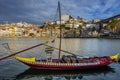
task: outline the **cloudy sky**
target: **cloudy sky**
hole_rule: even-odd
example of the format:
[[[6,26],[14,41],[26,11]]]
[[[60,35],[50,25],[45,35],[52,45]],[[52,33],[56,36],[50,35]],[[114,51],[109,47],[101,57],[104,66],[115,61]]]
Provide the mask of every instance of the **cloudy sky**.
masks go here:
[[[26,22],[38,24],[46,20],[55,19],[57,11],[56,9],[57,7],[58,0],[0,0],[0,23],[5,21],[14,22],[24,21]],[[62,12],[62,14],[69,14],[75,17],[79,16],[88,20],[93,20],[91,19],[98,18],[103,19],[108,18],[112,16],[120,14],[120,1],[118,0],[59,0],[61,4]]]

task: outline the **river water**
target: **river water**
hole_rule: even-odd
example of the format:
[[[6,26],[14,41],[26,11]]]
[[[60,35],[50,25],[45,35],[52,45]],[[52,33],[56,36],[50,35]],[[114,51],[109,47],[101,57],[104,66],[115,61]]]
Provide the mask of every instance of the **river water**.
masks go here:
[[[78,70],[66,71],[62,71],[44,70],[40,70],[32,69],[16,60],[13,58],[7,58],[7,59],[0,61],[0,80],[120,80],[120,64],[119,62],[115,62],[111,64],[108,66],[102,68],[96,69]],[[94,38],[90,39],[63,39],[62,42],[62,49],[65,50],[69,51],[81,56],[105,56],[113,55],[116,53],[120,53],[120,40],[118,39],[97,39]],[[7,48],[9,48],[5,45],[2,44],[7,43],[8,43],[10,48],[13,52],[19,51],[21,50],[29,47],[40,43],[48,40],[49,39],[31,38],[1,38],[0,41],[0,56],[11,54]],[[18,55],[25,57],[34,57],[34,56],[38,58],[45,58],[45,54],[44,50],[45,46],[42,46],[35,48],[20,54]],[[58,47],[59,40],[57,40],[53,43],[50,43],[48,44],[56,47]],[[58,54],[57,56],[58,51],[56,49],[53,53],[53,58],[57,58]],[[67,54],[65,53],[60,53],[65,55]]]

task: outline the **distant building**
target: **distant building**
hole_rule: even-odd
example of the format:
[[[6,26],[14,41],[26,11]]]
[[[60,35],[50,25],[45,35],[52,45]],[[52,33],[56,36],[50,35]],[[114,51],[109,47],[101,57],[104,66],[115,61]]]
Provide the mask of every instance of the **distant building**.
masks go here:
[[[80,26],[77,24],[66,24],[66,27],[74,28],[78,28]]]
[[[65,24],[65,21],[63,20],[62,19],[61,24]],[[60,24],[60,21],[56,21],[56,24]]]
[[[72,28],[73,26],[73,24],[66,24],[66,27],[68,27]]]
[[[95,27],[95,24],[86,24],[86,28],[91,28]]]
[[[120,26],[119,28],[120,24],[120,20],[119,22],[120,18],[120,14],[118,15],[116,15],[102,20],[96,23],[96,26],[99,27],[99,32],[103,32],[103,30],[108,30],[112,33],[115,33],[120,34]],[[112,27],[111,28],[111,26],[112,26]]]
[[[95,19],[93,19],[93,23],[99,22],[101,20],[97,18]]]
[[[61,20],[66,22],[67,21],[70,19],[70,15],[66,14],[65,14],[61,16]]]

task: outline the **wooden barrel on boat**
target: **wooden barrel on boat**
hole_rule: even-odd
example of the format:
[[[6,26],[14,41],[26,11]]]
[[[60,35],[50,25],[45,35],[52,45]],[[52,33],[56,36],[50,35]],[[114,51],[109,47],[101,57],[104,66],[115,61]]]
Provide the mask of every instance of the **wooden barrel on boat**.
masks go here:
[[[65,63],[77,63],[77,57],[76,56],[66,55],[68,56],[64,55],[62,57],[62,61]]]
[[[67,56],[63,55],[62,58],[62,62],[67,63],[71,63],[71,60],[69,56]]]

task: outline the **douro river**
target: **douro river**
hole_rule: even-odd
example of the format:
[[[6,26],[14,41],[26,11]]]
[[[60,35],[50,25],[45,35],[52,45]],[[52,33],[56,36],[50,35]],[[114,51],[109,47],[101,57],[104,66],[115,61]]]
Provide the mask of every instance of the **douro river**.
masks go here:
[[[115,62],[105,67],[97,69],[80,70],[64,71],[45,70],[40,70],[32,69],[27,66],[23,64],[11,57],[4,60],[0,61],[0,80],[120,80],[120,64],[119,62]],[[62,49],[65,50],[69,51],[81,56],[105,56],[113,55],[117,53],[120,53],[120,40],[118,39],[98,39],[94,38],[90,39],[76,39],[73,38],[69,39],[62,39]],[[3,55],[11,54],[9,51],[8,46],[5,44],[8,43],[11,50],[13,52],[19,51],[28,47],[33,46],[42,42],[48,41],[50,39],[36,38],[0,38],[0,56],[5,56]],[[45,46],[40,46],[38,47],[30,50],[20,54],[17,54],[24,57],[34,57],[34,56],[38,58],[45,58],[46,55],[44,50]],[[54,41],[56,42],[50,43],[47,44],[57,47],[59,46],[59,41],[58,39]],[[54,50],[52,57],[55,58],[59,57],[58,56],[58,51],[56,50]],[[66,55],[66,53],[61,53],[62,55]]]

